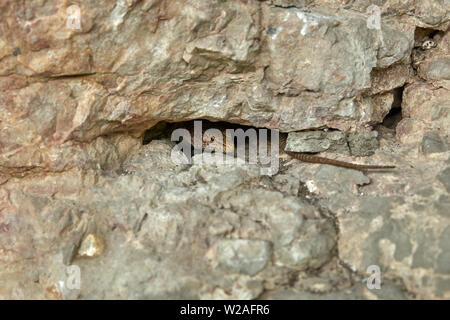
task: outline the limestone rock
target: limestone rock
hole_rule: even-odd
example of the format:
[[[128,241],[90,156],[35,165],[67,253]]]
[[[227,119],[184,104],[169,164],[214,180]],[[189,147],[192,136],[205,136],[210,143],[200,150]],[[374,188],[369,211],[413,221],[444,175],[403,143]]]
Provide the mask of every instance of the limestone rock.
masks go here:
[[[271,254],[272,252],[270,243],[265,241],[238,239],[231,240],[222,240],[217,243],[218,258],[219,264],[223,267],[232,271],[250,275],[254,275],[263,269],[271,259]]]
[[[450,299],[449,158],[449,0],[398,1],[268,0],[229,1],[213,0],[167,0],[26,1],[2,0],[0,8],[0,299],[367,299]],[[289,132],[291,146],[307,152],[327,151],[327,157],[365,164],[396,165],[395,169],[372,173],[277,158],[276,169],[268,176],[261,165],[243,161],[178,163],[172,157],[182,155],[162,130],[147,136],[145,131],[165,121],[169,123],[205,119]],[[370,267],[380,268],[381,289],[369,288],[367,278]],[[393,109],[402,111],[399,124],[392,120]]]

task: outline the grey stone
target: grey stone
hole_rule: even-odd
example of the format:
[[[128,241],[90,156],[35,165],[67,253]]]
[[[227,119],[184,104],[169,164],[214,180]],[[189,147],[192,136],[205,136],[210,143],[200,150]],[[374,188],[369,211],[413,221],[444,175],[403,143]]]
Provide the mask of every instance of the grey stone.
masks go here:
[[[351,133],[347,136],[341,132],[337,131],[323,132],[325,131],[308,131],[304,132],[293,132],[288,135],[286,150],[288,151],[312,153],[327,151],[345,154],[351,154],[355,156],[367,156],[372,155],[379,146],[377,138],[379,133],[375,131],[358,133]]]
[[[425,197],[429,197],[433,195],[435,191],[434,192],[433,188],[425,188],[423,189],[418,191],[417,194],[422,196]]]
[[[282,213],[275,211],[271,211],[268,215],[270,224],[272,228],[273,239],[277,245],[281,247],[289,245],[296,238],[299,233],[304,220],[303,215],[299,215],[299,211],[293,211]],[[309,208],[310,210],[314,210],[313,208]],[[309,207],[306,204],[305,207]]]
[[[348,154],[348,148],[345,136],[342,132],[330,131],[332,132],[316,131],[308,131],[304,132],[294,132],[289,134],[288,137],[286,147],[285,149],[288,151],[301,152],[313,153],[325,151],[333,151]]]
[[[385,248],[378,243],[383,240],[388,240],[395,244],[395,251],[393,257],[396,261],[401,261],[412,253],[412,246],[410,236],[405,230],[405,221],[392,220],[377,231],[370,234],[366,241],[365,246],[366,250],[364,256],[364,269],[371,265],[381,265],[381,253]]]
[[[395,22],[393,23],[381,23],[381,29],[383,40],[381,47],[379,51],[378,56],[377,67],[385,68],[399,61],[407,62],[409,59],[409,54],[410,54],[414,44],[413,34],[409,33],[399,32],[402,27]]]
[[[255,275],[263,269],[271,259],[272,251],[270,242],[258,240],[236,239],[232,239],[228,240],[220,240],[217,244],[217,253],[220,266],[231,271],[251,275]]]
[[[377,139],[378,135],[378,131],[369,131],[371,132],[354,133],[348,134],[348,142],[351,154],[354,156],[368,156],[374,154],[375,150],[379,147],[379,143]]]
[[[440,173],[437,177],[439,181],[443,184],[447,191],[448,192],[450,192],[450,167],[448,167]]]
[[[440,195],[438,199],[434,202],[434,206],[436,209],[438,214],[444,217],[450,218],[450,196],[446,194],[442,194],[444,195]]]
[[[422,152],[427,153],[435,153],[444,152],[448,150],[449,148],[448,144],[437,134],[435,133],[428,133],[423,137],[422,142],[422,147],[421,145]]]
[[[440,0],[436,1],[432,0],[424,0],[417,3],[415,10],[416,14],[418,18],[426,24],[433,26],[438,26],[440,23],[447,22],[448,25],[448,9],[449,5],[447,0]]]
[[[434,59],[431,61],[426,65],[426,69],[424,71],[425,75],[428,79],[437,80],[450,80],[450,58],[446,57],[441,57]]]
[[[403,288],[389,281],[383,281],[383,282],[380,289],[364,289],[377,296],[378,299],[383,300],[403,300],[407,298],[407,296],[406,296]]]
[[[442,233],[440,239],[440,248],[444,251],[450,251],[450,226],[447,226]]]
[[[437,261],[437,271],[444,274],[450,274],[450,250],[443,252],[438,256]]]
[[[291,268],[299,270],[304,270],[308,268],[317,269],[330,259],[331,255],[336,243],[336,237],[335,232],[331,224],[327,221],[307,221],[302,228],[300,235],[290,245],[278,246],[276,248],[276,253],[281,263]]]
[[[285,289],[270,293],[267,297],[268,299],[281,300],[360,300],[364,299],[360,292],[356,292],[351,289],[338,292],[333,292],[324,294],[312,293],[305,291],[301,291],[290,289]]]
[[[423,150],[447,150],[450,118],[448,81],[449,3],[443,0],[362,1],[298,0],[238,1],[205,0],[175,1],[80,1],[81,28],[68,25],[68,8],[55,2],[2,0],[0,14],[0,279],[0,299],[232,299],[285,298],[335,299],[450,298],[448,267],[449,254],[448,200],[450,169],[444,152],[430,156],[416,153],[426,135]],[[380,148],[366,163],[396,163],[395,171],[364,172],[325,165],[281,160],[278,174],[263,176],[259,164],[173,163],[171,155],[177,155],[161,121],[172,123],[201,118],[290,132],[301,151],[343,153],[337,158],[350,160],[349,144],[353,155],[370,155],[378,146],[372,129],[380,132]],[[102,236],[105,247],[89,259],[76,255],[81,241],[89,234]],[[377,264],[382,270],[382,290],[370,290],[360,281],[368,265]],[[372,4],[382,8],[381,29],[369,28],[367,8]],[[68,285],[68,266],[79,266],[82,287],[72,290]],[[394,130],[395,118],[381,124],[392,107],[401,108],[402,118]],[[439,133],[440,139],[430,138],[427,132]]]
[[[419,268],[432,268],[436,259],[436,254],[435,250],[431,250],[432,247],[436,240],[436,237],[430,232],[424,232],[420,237],[419,244],[414,253],[413,258],[412,266]]]
[[[450,278],[438,277],[436,280],[437,284],[436,289],[436,294],[440,297],[442,297],[450,292]]]
[[[437,271],[446,274],[450,274],[450,226],[448,226],[442,233],[439,241],[440,245],[441,252],[437,259]]]
[[[269,293],[264,298],[272,299],[293,300],[359,300],[374,299],[372,298],[383,300],[399,300],[407,299],[403,291],[400,287],[389,281],[384,281],[382,284],[380,289],[374,289],[370,290],[366,288],[364,284],[358,282],[348,289],[335,290],[323,293],[315,293],[292,289],[284,289]]]

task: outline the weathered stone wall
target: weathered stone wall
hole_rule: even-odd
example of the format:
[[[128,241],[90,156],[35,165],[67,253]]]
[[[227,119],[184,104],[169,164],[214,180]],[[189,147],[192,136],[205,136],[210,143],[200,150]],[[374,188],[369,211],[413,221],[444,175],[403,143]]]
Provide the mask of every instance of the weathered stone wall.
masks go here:
[[[215,0],[25,1],[3,0],[0,5],[0,298],[299,298],[450,298],[450,93],[450,34],[450,3],[446,0],[333,1],[329,0]],[[161,139],[142,146],[143,132],[161,121],[183,121],[202,118],[288,131],[338,129],[342,135],[379,137],[379,148],[343,152],[345,157],[374,154],[366,162],[395,163],[395,171],[367,175],[352,170],[293,162],[273,177],[261,176],[258,165],[176,165],[170,162],[171,144]],[[381,290],[369,290],[362,281],[370,264],[380,266],[384,282]],[[75,290],[63,285],[69,264],[81,268],[81,287]],[[392,109],[401,108],[401,119],[395,127],[382,122]],[[380,28],[373,28],[371,4],[381,10]],[[71,4],[79,9],[80,26],[74,23]],[[319,130],[312,135],[319,140],[328,135]]]

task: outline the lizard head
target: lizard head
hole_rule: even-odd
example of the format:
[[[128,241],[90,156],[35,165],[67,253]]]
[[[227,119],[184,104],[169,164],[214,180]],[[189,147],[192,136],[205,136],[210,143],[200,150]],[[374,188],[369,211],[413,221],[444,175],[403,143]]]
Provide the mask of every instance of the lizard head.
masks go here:
[[[203,134],[203,147],[222,152],[229,153],[233,153],[235,149],[233,137],[230,133],[225,130],[213,129],[207,129]]]

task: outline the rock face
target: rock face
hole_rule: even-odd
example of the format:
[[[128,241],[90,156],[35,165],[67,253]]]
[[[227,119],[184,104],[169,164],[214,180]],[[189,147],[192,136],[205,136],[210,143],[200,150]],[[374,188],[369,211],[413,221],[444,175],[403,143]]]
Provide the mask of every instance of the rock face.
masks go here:
[[[164,299],[278,299],[333,299],[450,298],[450,54],[450,2],[442,0],[390,1],[268,0],[264,1],[152,0],[25,2],[5,0],[0,5],[0,298],[101,299],[159,298]],[[395,164],[397,169],[378,173],[364,173],[348,169],[282,160],[279,170],[270,176],[261,173],[261,164],[173,163],[173,143],[158,135],[148,144],[142,145],[143,133],[161,121],[180,122],[195,119],[206,119],[290,132],[288,144],[294,151],[326,152],[326,157],[338,158],[363,163]],[[381,273],[381,289],[370,287],[372,266]]]

